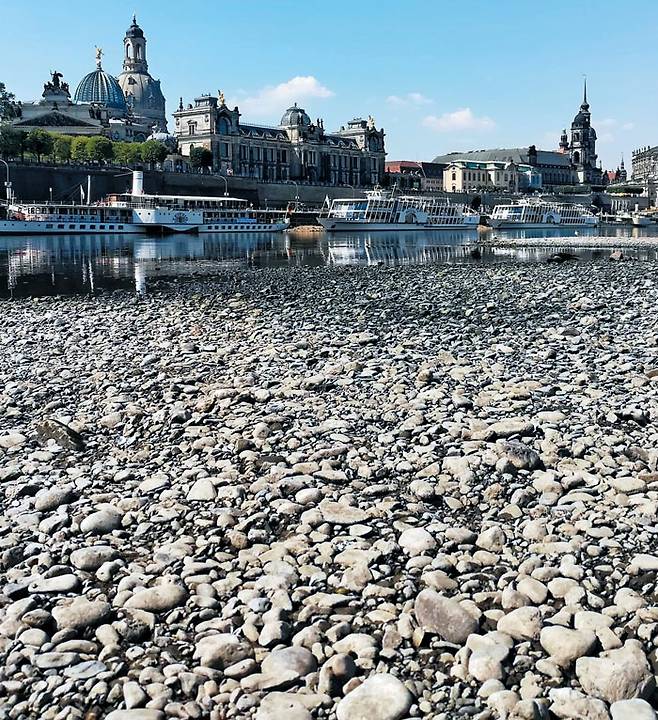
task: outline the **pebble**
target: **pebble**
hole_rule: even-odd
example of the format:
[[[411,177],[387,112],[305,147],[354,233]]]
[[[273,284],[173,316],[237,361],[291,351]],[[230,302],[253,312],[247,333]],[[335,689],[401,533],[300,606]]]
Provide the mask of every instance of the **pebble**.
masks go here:
[[[654,602],[658,556],[654,554],[658,500],[656,288],[655,261],[628,262],[519,263],[512,245],[497,264],[416,265],[278,269],[222,267],[172,283],[163,273],[139,299],[124,290],[1,302],[3,325],[15,360],[1,380],[0,413],[7,420],[0,435],[0,689],[3,720],[93,717],[290,720],[398,719],[617,720],[655,718],[654,673],[658,619]],[[527,240],[538,253],[552,251],[543,240]]]

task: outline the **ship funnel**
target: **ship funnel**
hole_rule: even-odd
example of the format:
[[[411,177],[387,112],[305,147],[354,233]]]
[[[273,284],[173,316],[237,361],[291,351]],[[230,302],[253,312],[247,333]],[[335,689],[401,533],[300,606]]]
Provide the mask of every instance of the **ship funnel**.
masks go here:
[[[132,195],[136,196],[144,194],[144,184],[143,171],[133,171],[132,176]]]

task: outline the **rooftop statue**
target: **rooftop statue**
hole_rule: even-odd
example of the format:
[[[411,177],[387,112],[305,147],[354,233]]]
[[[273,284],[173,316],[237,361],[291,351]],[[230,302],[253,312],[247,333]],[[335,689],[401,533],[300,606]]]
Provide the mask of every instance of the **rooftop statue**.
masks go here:
[[[221,106],[223,106],[226,104],[225,101],[225,96],[223,92],[224,91],[219,90],[218,93],[218,99]]]
[[[99,69],[101,68],[101,64],[103,53],[104,55],[102,48],[96,47],[95,46],[95,51],[97,68]]]

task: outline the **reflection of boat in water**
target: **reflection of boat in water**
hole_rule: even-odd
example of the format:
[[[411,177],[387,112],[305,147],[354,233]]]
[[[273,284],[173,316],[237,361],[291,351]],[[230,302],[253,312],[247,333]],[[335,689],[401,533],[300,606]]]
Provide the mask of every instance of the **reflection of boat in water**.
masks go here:
[[[406,233],[395,232],[387,236],[380,233],[370,234],[330,236],[327,241],[327,255],[329,263],[342,265],[357,264],[422,264],[432,262],[451,262],[462,259],[469,260],[471,256],[472,244],[462,244],[469,239],[463,232],[459,234],[458,244],[443,238],[441,233],[437,233],[438,237],[410,232]]]
[[[207,197],[146,194],[143,190],[143,172],[134,170],[132,192],[110,195],[101,202],[90,204],[60,203],[27,203],[9,202],[7,210],[7,219],[0,221],[0,234],[12,235],[113,234],[117,235],[152,232],[198,233],[237,232],[281,232],[289,225],[284,211],[258,210],[250,207],[247,200],[228,197]]]
[[[330,232],[363,230],[368,231],[406,231],[413,230],[469,228],[476,229],[480,219],[480,215],[464,205],[451,203],[444,199],[436,197],[412,196],[396,196],[391,192],[378,189],[364,193],[366,198],[346,198],[334,199],[328,209],[317,219],[323,228]]]
[[[582,205],[549,201],[542,199],[526,199],[506,204],[496,205],[490,217],[490,223],[492,227],[502,229],[526,228],[543,228],[555,226],[564,227],[595,227],[598,223],[598,217]]]

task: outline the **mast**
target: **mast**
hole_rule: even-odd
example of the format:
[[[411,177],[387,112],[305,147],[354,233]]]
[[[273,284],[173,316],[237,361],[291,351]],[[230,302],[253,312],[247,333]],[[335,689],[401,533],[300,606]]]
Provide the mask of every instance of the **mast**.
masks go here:
[[[91,176],[92,175],[88,174],[87,183],[87,204],[91,204]]]

